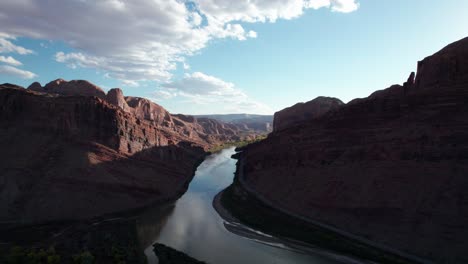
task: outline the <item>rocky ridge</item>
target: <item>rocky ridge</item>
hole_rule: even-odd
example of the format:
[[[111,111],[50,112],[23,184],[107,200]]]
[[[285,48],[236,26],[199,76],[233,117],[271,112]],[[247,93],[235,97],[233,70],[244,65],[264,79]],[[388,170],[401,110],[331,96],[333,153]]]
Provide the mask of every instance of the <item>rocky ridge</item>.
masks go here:
[[[181,134],[207,147],[229,141],[236,141],[255,138],[260,133],[254,129],[240,125],[225,122],[212,118],[199,117],[177,114],[171,114],[161,106],[145,98],[128,96],[124,96],[122,90],[118,88],[110,89],[106,95],[102,89],[86,81],[80,80],[66,81],[62,79],[58,79],[49,83],[43,87],[39,83],[35,82],[28,87],[28,90],[44,93],[68,96],[95,96],[105,100],[109,103],[120,108],[125,112],[130,113],[141,120],[146,120],[156,127]],[[263,133],[268,131],[259,131]]]
[[[240,114],[216,114],[214,115],[197,115],[196,118],[207,118],[217,120],[229,124],[233,125],[241,131],[246,131],[255,132],[261,134],[266,134],[272,132],[273,116],[271,115],[262,115]]]

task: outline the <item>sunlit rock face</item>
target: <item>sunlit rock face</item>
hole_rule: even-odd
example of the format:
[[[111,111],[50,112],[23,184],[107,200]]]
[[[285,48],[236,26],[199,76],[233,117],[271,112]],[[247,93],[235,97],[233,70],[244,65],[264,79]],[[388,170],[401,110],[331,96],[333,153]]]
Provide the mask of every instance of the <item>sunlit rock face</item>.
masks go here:
[[[67,81],[62,79],[58,79],[48,83],[43,88],[39,82],[32,83],[27,90],[53,96],[73,96],[96,97],[118,108],[124,112],[130,114],[129,116],[136,119],[126,123],[130,128],[124,136],[146,137],[143,133],[132,129],[130,124],[142,121],[148,121],[144,123],[165,131],[169,134],[177,134],[187,138],[206,148],[228,141],[235,141],[245,139],[249,139],[256,136],[257,130],[250,128],[243,128],[238,125],[231,124],[210,118],[197,118],[192,116],[180,115],[173,115],[161,106],[145,98],[125,96],[120,88],[114,88],[109,90],[107,94],[99,87],[87,81],[81,80],[77,80]],[[155,140],[150,137],[144,140],[137,140],[133,142],[122,142],[122,147],[127,143],[136,147],[129,147],[137,149],[135,151],[143,149],[144,145],[151,146],[155,143],[150,141],[159,141],[157,136]],[[169,142],[163,138],[160,138],[160,143]],[[145,144],[145,140],[150,142]],[[143,130],[147,131],[148,127]]]
[[[114,88],[110,90],[109,90],[106,96],[107,103],[108,102],[120,108],[126,112],[130,112],[130,108],[127,103],[124,97],[122,90],[119,88]]]
[[[395,85],[387,89],[375,92],[367,98],[357,99],[321,115],[304,118],[305,114],[299,114],[300,122],[292,126],[284,126],[280,130],[275,119],[275,131],[264,141],[247,147],[240,158],[245,174],[245,183],[258,194],[277,206],[312,219],[323,222],[404,251],[443,263],[463,263],[468,262],[465,252],[468,247],[468,197],[466,193],[468,182],[468,39],[463,39],[418,63],[418,71],[415,77],[412,73],[404,85]]]

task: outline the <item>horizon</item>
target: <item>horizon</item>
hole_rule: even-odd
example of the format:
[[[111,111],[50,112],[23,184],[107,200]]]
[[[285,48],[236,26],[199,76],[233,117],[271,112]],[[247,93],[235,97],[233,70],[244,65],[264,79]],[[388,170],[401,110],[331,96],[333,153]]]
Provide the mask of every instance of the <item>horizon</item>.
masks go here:
[[[172,113],[197,115],[232,114],[254,114],[269,115],[300,102],[307,102],[319,96],[335,97],[346,103],[353,99],[366,97],[375,91],[387,88],[394,84],[402,84],[411,72],[416,72],[417,62],[452,43],[468,36],[468,28],[453,26],[468,24],[468,19],[462,11],[468,9],[468,4],[455,1],[427,1],[423,4],[403,1],[338,0],[294,1],[225,4],[222,0],[200,1],[162,1],[130,3],[117,0],[109,0],[98,2],[78,1],[63,1],[54,5],[31,0],[23,2],[7,1],[0,3],[0,75],[3,83],[13,83],[26,87],[35,81],[45,84],[58,78],[69,80],[81,79],[89,81],[106,91],[115,87],[121,88],[125,95],[147,98],[161,105]],[[57,13],[57,18],[45,15],[49,12]],[[118,16],[122,24],[112,22]],[[75,14],[86,14],[83,18]]]

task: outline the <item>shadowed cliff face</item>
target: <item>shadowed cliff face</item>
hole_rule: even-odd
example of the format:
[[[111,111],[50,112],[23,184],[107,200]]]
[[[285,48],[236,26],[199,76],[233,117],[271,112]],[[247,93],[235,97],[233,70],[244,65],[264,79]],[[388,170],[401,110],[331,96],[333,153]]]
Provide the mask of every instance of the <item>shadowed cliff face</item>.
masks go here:
[[[277,130],[275,121],[275,131],[265,140],[247,147],[240,157],[245,175],[245,183],[263,197],[280,207],[312,219],[317,220],[396,248],[440,262],[463,263],[468,261],[466,255],[468,231],[468,197],[466,193],[468,183],[468,39],[464,39],[445,48],[441,51],[419,62],[417,75],[412,74],[404,86],[396,85],[384,90],[375,92],[367,98],[354,100],[334,110],[304,119],[305,114],[300,115],[301,123]],[[299,105],[285,111],[294,113],[301,110]]]
[[[39,222],[49,220],[87,218],[103,214],[135,208],[176,198],[184,192],[197,164],[205,155],[205,151],[216,144],[248,138],[256,135],[240,131],[236,126],[212,119],[180,115],[172,115],[161,106],[146,99],[135,97],[125,97],[119,88],[112,89],[106,94],[98,87],[86,81],[67,81],[59,79],[42,86],[35,82],[26,89],[12,84],[0,85],[0,161],[0,221],[25,222]]]
[[[0,90],[0,151],[0,221],[25,222],[37,222],[62,219],[79,219],[146,206],[153,203],[177,198],[186,188],[198,163],[205,155],[203,148],[209,146],[206,141],[193,140],[166,127],[158,127],[97,97],[77,96],[60,96],[29,91],[17,86],[1,85]]]
[[[317,97],[317,98],[308,102],[304,103],[299,103],[295,105],[277,112],[275,113],[274,118],[273,131],[277,132],[284,129],[301,123],[308,120],[320,117],[322,115],[332,110],[338,109],[341,106],[345,104],[342,101],[336,98],[326,97]]]

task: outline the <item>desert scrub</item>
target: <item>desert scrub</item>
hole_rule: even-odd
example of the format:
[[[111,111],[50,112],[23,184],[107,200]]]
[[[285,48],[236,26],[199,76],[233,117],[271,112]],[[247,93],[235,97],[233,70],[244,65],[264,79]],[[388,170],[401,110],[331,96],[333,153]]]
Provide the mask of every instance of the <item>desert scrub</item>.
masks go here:
[[[247,140],[243,140],[232,142],[226,142],[222,144],[214,146],[207,151],[211,153],[216,153],[224,149],[231,147],[238,147],[238,148],[247,146],[248,145],[253,143],[258,142],[267,138],[267,135],[260,135],[255,138],[256,139]]]

